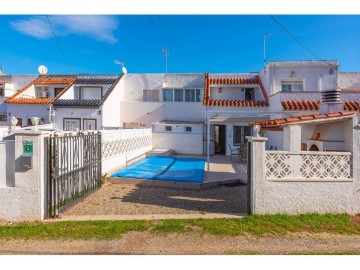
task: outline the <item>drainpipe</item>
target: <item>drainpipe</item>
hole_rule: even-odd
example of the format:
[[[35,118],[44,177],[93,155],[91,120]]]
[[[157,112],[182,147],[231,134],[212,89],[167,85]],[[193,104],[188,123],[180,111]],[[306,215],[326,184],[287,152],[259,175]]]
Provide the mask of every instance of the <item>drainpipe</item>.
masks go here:
[[[206,116],[207,114],[207,120],[206,118],[207,122],[207,172],[209,172],[210,168],[210,116],[207,112]]]

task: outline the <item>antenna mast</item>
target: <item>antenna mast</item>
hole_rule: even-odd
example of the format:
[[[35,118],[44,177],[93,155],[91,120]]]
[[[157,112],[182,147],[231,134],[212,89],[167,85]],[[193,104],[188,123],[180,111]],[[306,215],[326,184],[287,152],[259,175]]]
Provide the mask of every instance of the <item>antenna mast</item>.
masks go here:
[[[265,35],[263,37],[263,42],[264,56],[263,61],[264,61],[263,63],[265,69],[266,63],[266,39],[272,36],[273,34],[274,33],[269,33],[271,34]]]
[[[166,72],[165,71],[166,75],[168,71],[168,60],[169,52],[166,50],[168,49],[162,48],[162,52],[165,57],[165,64]]]

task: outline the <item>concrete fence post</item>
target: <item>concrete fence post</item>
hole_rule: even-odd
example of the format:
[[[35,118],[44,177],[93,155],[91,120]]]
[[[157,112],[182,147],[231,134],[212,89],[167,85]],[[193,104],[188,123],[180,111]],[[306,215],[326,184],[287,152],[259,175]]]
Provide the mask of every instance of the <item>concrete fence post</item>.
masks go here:
[[[261,185],[265,178],[265,144],[268,138],[262,137],[254,137],[248,136],[247,139],[250,145],[251,143],[249,157],[250,155],[250,161],[248,174],[250,174],[248,177],[248,188],[249,192],[248,193],[249,207],[248,212],[251,214],[256,214],[256,201],[257,203],[256,193],[257,187]]]
[[[45,172],[46,168],[45,161],[44,138],[49,133],[40,131],[28,130],[15,131],[15,188],[17,191],[17,200],[14,200],[17,204],[16,208],[19,215],[16,219],[20,220],[43,220],[45,216]],[[32,157],[30,168],[24,161],[24,154]],[[24,145],[31,147],[26,150]]]

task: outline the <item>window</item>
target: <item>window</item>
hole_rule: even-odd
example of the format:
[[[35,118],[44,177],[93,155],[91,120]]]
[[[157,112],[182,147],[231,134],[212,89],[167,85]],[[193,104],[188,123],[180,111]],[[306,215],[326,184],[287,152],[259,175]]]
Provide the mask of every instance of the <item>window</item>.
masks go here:
[[[56,95],[60,94],[60,92],[65,88],[55,88],[54,91],[55,96],[58,96]]]
[[[245,88],[245,100],[248,101],[254,100],[254,88]]]
[[[163,101],[166,102],[173,102],[171,101],[180,102],[184,102],[182,101],[189,102],[202,102],[203,98],[203,91],[200,90],[202,89],[163,89]]]
[[[291,91],[302,91],[303,89],[303,81],[301,80],[285,80],[281,82],[282,87],[282,91],[286,91],[284,92]]]
[[[196,89],[196,102],[202,102],[203,98],[203,91],[200,90],[202,89]]]
[[[39,98],[47,98],[48,96],[48,89],[43,87],[40,87],[36,89],[36,97]]]
[[[143,90],[143,101],[154,102],[159,101],[159,90]]]
[[[92,87],[88,86],[90,87],[80,87],[80,99],[85,100],[85,99],[94,100],[101,99],[103,95],[102,91],[102,87]]]
[[[185,101],[188,102],[195,102],[195,89],[185,89]]]
[[[75,131],[77,129],[81,130],[81,119],[79,118],[64,118],[63,130],[64,129],[66,131]]]
[[[165,131],[171,132],[172,130],[172,126],[165,126]]]
[[[83,119],[83,129],[86,130],[95,130],[97,129],[96,124],[96,119]]]
[[[163,101],[166,102],[172,102],[173,100],[173,89],[163,89]]]
[[[0,122],[7,122],[7,114],[0,114]]]
[[[5,93],[4,92],[4,84],[0,84],[0,96],[3,97]]]
[[[233,129],[233,145],[239,145],[247,142],[246,136],[251,136],[251,128],[248,126],[234,126]]]
[[[183,89],[175,89],[174,91],[175,95],[174,93],[175,100],[173,101],[178,102],[182,102],[184,99],[183,93]]]
[[[192,132],[192,127],[188,126],[185,127],[185,132]]]

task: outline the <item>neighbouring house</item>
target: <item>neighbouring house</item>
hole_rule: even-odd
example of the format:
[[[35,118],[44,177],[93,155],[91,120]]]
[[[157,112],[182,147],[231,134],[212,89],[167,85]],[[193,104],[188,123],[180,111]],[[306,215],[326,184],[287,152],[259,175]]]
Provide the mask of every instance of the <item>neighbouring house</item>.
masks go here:
[[[27,126],[31,125],[31,117],[37,117],[41,119],[41,123],[53,123],[52,114],[52,103],[74,83],[76,79],[76,75],[42,75],[17,92],[6,100],[8,116],[13,116],[17,118],[19,126]]]
[[[37,117],[41,119],[41,123],[52,123],[55,128],[62,130],[89,130],[111,128],[120,128],[120,107],[119,98],[122,85],[119,81],[123,75],[40,75],[40,76],[7,99],[7,115],[17,117],[19,126],[31,126],[31,117]]]
[[[320,105],[322,98],[322,92],[334,89],[340,89],[340,100],[344,102],[340,111],[359,111],[360,91],[359,92],[360,80],[360,73],[342,73],[338,71],[339,67],[338,61],[330,60],[320,60],[318,61],[279,61],[269,62],[263,70],[259,74],[269,95],[270,109],[269,107],[270,116],[270,120],[289,117],[315,114],[320,112]],[[282,149],[284,140],[283,136],[283,132],[268,130],[265,135],[270,139],[267,143],[267,148],[278,149]]]
[[[121,127],[120,120],[120,98],[124,88],[122,79],[123,75],[78,75],[72,85],[66,91],[62,92],[59,96],[53,103],[55,114],[55,127],[61,130],[69,131],[80,130],[118,129]]]
[[[5,101],[20,89],[21,89],[26,85],[33,81],[37,76],[38,75],[7,75],[3,73],[0,72],[0,126],[7,126],[9,125],[8,120],[7,109],[7,105]]]

